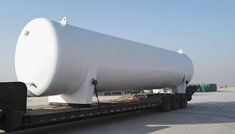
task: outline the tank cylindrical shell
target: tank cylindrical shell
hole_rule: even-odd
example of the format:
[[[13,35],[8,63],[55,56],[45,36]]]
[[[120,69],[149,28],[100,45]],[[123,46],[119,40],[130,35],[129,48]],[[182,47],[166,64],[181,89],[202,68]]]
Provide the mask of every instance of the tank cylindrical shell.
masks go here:
[[[146,89],[167,87],[174,88],[181,84],[183,80],[190,81],[193,74],[193,66],[191,60],[185,55],[172,51],[156,47],[111,36],[80,28],[67,24],[65,25],[57,22],[42,18],[38,18],[31,21],[24,27],[19,37],[16,49],[15,60],[15,67],[18,80],[26,83],[31,94],[38,96],[47,95],[53,95],[76,92],[82,85],[87,76],[88,72],[90,68],[96,68],[97,71],[96,78],[98,82],[97,88],[100,90],[107,90],[111,91],[116,90]]]

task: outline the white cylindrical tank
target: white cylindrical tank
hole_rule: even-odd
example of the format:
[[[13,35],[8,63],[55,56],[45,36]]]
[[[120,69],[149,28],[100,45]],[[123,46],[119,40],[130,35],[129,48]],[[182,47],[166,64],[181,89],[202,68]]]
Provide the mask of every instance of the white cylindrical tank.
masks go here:
[[[97,88],[100,90],[121,90],[142,89],[161,88],[165,87],[172,88],[176,88],[184,82],[191,80],[193,73],[193,66],[191,60],[184,54],[128,40],[80,28],[67,24],[65,19],[63,22],[57,22],[42,18],[38,18],[31,21],[24,27],[19,37],[16,48],[15,61],[15,67],[18,80],[26,83],[30,94],[33,96],[45,96],[63,94],[64,96],[74,94],[81,90],[80,94],[89,94],[84,90],[90,90],[89,84],[92,78],[97,79],[98,83]]]

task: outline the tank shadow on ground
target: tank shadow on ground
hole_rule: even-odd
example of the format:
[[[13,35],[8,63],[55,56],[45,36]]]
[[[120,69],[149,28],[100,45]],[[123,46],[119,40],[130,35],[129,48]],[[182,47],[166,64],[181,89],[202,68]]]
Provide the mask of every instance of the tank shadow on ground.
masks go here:
[[[235,122],[235,101],[231,102],[215,102],[197,103],[193,103],[189,104],[188,108],[175,111],[172,111],[167,113],[163,113],[158,111],[150,110],[146,110],[126,113],[118,114],[107,116],[90,119],[73,122],[64,124],[45,127],[28,130],[21,131],[16,133],[23,133],[28,134],[35,133],[33,134],[50,133],[55,133],[59,134],[66,133],[72,134],[79,133],[84,133],[95,134],[99,133],[106,134],[104,133],[110,134],[114,133],[116,134],[129,133],[137,134],[137,133],[141,134],[148,133],[160,130],[169,128],[173,125],[179,125],[202,124],[227,123]]]

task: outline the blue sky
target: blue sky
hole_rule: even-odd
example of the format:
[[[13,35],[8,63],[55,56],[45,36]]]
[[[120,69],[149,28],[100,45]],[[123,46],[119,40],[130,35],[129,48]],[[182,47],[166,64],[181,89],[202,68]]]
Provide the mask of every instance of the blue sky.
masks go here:
[[[192,60],[194,64],[195,72],[193,82],[235,83],[235,64],[234,60],[235,56],[235,1],[233,0],[157,0],[59,0],[55,1],[43,0],[34,1],[30,0],[0,0],[0,46],[0,81],[12,81],[16,80],[14,69],[14,55],[16,43],[21,30],[27,22],[34,18],[43,17],[59,21],[62,17],[67,16],[70,24],[80,27],[116,36],[123,38],[156,46],[172,50],[182,49]]]

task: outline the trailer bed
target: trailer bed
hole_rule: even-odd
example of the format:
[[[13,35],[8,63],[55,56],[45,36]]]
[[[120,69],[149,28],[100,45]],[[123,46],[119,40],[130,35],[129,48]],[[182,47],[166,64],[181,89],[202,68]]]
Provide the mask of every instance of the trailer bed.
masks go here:
[[[118,113],[122,112],[126,112],[130,111],[143,109],[156,107],[160,105],[162,101],[163,95],[157,95],[155,96],[145,100],[132,102],[116,103],[108,103],[92,104],[90,108],[74,107],[61,107],[57,108],[52,106],[40,106],[43,108],[39,109],[27,109],[26,113],[22,115],[22,125],[20,129],[30,128],[34,127],[41,126],[48,124],[64,123],[66,122],[73,121],[81,119],[88,118],[105,115]]]
[[[13,131],[37,127],[69,122],[84,119],[113,114],[138,110],[151,108],[155,108],[159,106],[162,111],[169,111],[173,109],[185,108],[187,105],[187,101],[191,100],[193,94],[196,87],[192,86],[187,88],[186,94],[154,94],[140,95],[128,97],[124,97],[128,99],[120,100],[120,99],[109,101],[103,101],[89,105],[70,104],[52,103],[49,105],[43,105],[32,107],[27,107],[27,89],[24,83],[17,82],[11,83],[0,83],[0,128],[8,132]],[[178,97],[178,107],[170,102],[177,102],[175,99]]]

